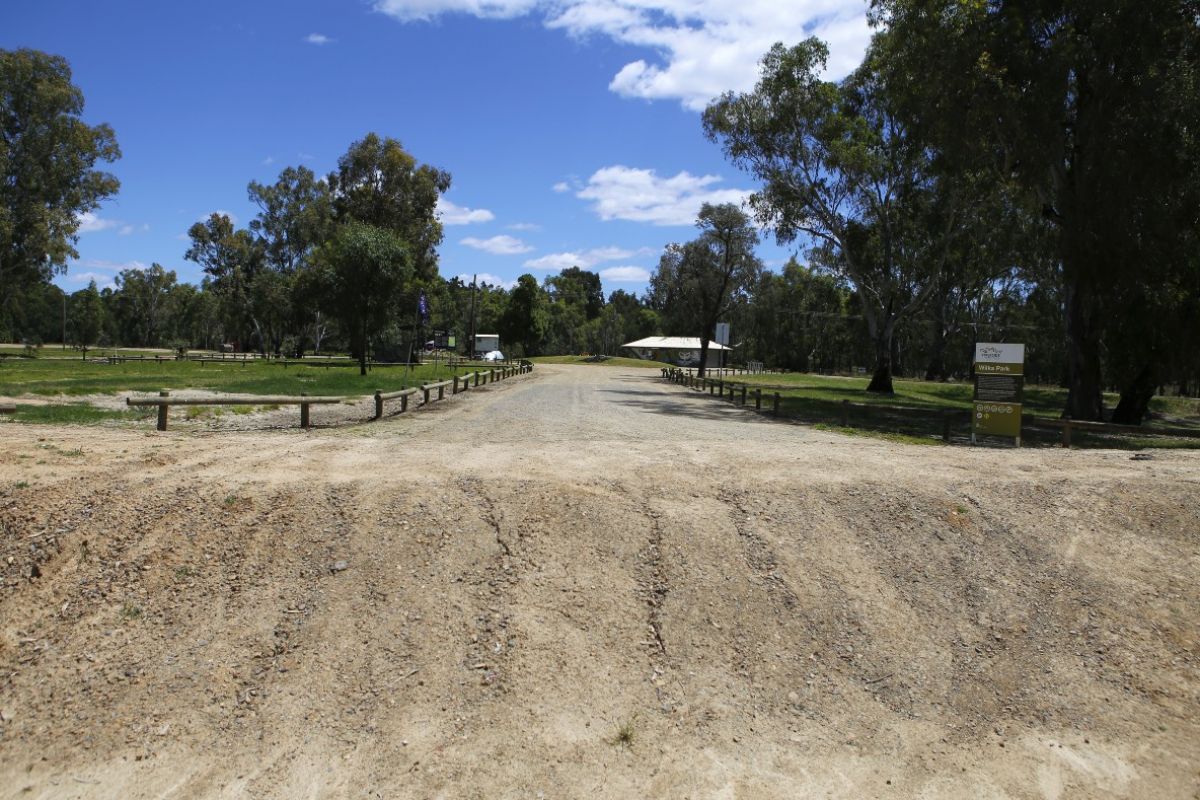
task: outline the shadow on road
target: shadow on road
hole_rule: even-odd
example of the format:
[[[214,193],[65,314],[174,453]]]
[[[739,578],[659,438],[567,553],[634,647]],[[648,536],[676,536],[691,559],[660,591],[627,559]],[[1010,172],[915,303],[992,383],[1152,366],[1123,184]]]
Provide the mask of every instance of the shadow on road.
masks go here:
[[[600,389],[599,391],[607,395],[620,395],[613,398],[614,402],[648,412],[688,417],[695,419],[710,419],[728,422],[753,423],[763,423],[771,421],[761,414],[749,413],[731,413],[732,410],[741,408],[715,398],[704,398],[710,402],[689,402],[668,394],[622,389]],[[753,406],[749,406],[745,410],[753,413]]]

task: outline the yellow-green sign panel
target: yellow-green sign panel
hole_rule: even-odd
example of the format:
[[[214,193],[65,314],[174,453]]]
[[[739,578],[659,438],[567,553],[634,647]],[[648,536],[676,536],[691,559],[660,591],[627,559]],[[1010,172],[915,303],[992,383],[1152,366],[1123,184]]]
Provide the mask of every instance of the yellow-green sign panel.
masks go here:
[[[1003,436],[1020,437],[1021,429],[1021,404],[1013,403],[975,402],[973,416],[973,429],[976,433]]]

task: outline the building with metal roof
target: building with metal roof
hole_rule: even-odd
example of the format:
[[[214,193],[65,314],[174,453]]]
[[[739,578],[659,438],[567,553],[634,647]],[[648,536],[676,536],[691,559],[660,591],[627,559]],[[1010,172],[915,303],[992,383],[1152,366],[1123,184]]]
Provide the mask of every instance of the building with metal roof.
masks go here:
[[[679,366],[696,367],[700,364],[701,337],[677,337],[653,336],[622,345],[640,359],[665,362]],[[720,366],[722,352],[732,349],[711,340],[708,345],[707,362],[706,366],[713,367]]]

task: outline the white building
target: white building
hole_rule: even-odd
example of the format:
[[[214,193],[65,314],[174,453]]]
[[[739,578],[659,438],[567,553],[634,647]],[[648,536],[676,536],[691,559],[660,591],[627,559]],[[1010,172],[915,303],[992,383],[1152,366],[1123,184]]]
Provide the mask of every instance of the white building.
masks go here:
[[[632,351],[635,357],[646,360],[660,361],[680,366],[695,367],[700,365],[701,339],[697,337],[666,337],[658,336],[645,338],[621,346]],[[706,367],[721,366],[721,351],[730,351],[731,348],[709,340]]]

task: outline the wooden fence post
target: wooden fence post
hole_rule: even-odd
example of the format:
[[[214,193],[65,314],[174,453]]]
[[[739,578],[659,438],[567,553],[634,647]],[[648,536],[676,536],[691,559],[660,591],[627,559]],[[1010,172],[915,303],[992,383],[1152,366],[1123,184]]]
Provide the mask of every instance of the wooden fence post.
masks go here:
[[[844,399],[841,402],[841,427],[849,427],[849,401]]]
[[[423,398],[423,403],[427,405],[430,401],[430,389],[423,385],[422,384]]]
[[[166,431],[168,418],[169,406],[164,404],[158,406],[157,431]],[[159,392],[159,398],[165,398],[169,397],[169,391],[163,390]]]
[[[383,416],[383,402],[381,390],[377,390],[374,395],[375,407],[375,414],[374,419],[378,420]]]
[[[942,438],[944,442],[949,443],[951,440],[951,412],[947,411],[942,411]]]
[[[740,405],[744,407],[746,405],[747,395],[748,388],[746,384],[742,384],[741,390]]]
[[[754,393],[755,395],[755,407],[756,411],[761,411],[762,403],[762,392],[761,388],[756,388]]]
[[[477,388],[480,384],[480,372],[476,371],[474,374],[474,384]]]
[[[409,395],[406,394],[401,397],[401,414],[407,411],[409,399]]]
[[[1062,430],[1062,447],[1069,449],[1071,446],[1071,418],[1068,416],[1064,418],[1064,424]]]
[[[310,426],[310,404],[301,402],[301,417],[300,424],[302,428],[307,430]],[[307,396],[305,392],[300,394],[302,398]]]
[[[775,416],[779,416],[780,412],[780,404],[781,398],[779,392],[774,392],[774,404],[773,412]]]
[[[444,399],[444,385],[438,385],[438,400],[440,401]]]

